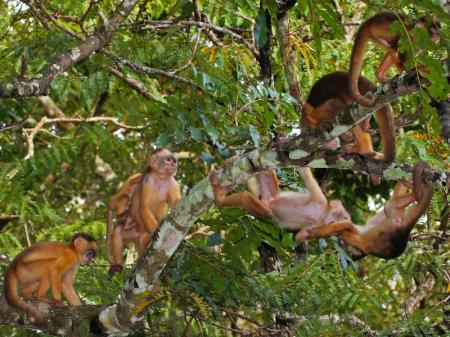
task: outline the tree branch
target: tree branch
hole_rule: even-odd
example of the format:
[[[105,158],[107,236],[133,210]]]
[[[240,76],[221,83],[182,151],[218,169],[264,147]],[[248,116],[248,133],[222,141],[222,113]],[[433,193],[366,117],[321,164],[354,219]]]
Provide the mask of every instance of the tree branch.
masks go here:
[[[120,26],[120,24],[124,21],[138,1],[136,0],[124,0],[117,8],[111,19],[109,21],[107,26],[103,26],[97,29],[93,34],[89,36],[78,45],[67,52],[57,55],[52,62],[48,63],[37,75],[30,79],[25,81],[20,79],[15,79],[0,85],[0,98],[18,97],[22,97],[42,95],[46,95],[52,81],[59,75],[67,70],[74,65],[82,61],[111,41],[113,35]]]
[[[119,122],[118,118],[112,117],[98,116],[100,117],[78,118],[74,117],[54,118],[50,118],[44,117],[38,122],[34,128],[30,129],[22,129],[27,139],[28,146],[28,150],[25,159],[31,158],[34,154],[34,138],[39,131],[43,131],[42,128],[45,124],[56,123],[92,123],[104,121],[105,122],[110,122],[116,125],[121,128],[130,129],[142,129],[146,126],[130,126],[126,124]]]
[[[195,82],[191,80],[181,76],[175,74],[175,72],[170,72],[141,65],[140,65],[122,57],[114,52],[102,48],[101,53],[110,58],[114,61],[120,65],[126,66],[132,70],[136,72],[143,73],[149,76],[163,76],[168,78],[174,80],[193,85],[200,88]]]
[[[126,75],[116,68],[110,68],[110,73],[125,83],[144,97],[149,100],[156,100],[156,99],[153,95],[144,85],[144,84],[131,77],[127,75]]]
[[[183,20],[179,21],[173,20],[159,21],[147,20],[138,23],[141,27],[140,29],[144,30],[149,29],[164,29],[169,28],[175,26],[197,26],[195,27],[210,29],[216,32],[229,35],[234,39],[245,45],[254,55],[257,58],[259,54],[255,46],[244,38],[230,29],[203,22],[191,21]]]
[[[295,99],[295,109],[300,120],[303,104],[303,99],[295,65],[295,56],[296,58],[294,47],[292,43],[289,25],[289,19],[288,10],[296,4],[296,0],[284,0],[281,4],[278,10],[276,24],[276,34],[279,44],[281,57],[288,86],[289,94]]]

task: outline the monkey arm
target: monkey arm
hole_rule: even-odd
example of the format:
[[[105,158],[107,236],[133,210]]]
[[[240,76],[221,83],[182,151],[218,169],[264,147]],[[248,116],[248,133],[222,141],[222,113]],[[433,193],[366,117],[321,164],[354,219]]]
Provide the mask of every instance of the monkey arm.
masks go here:
[[[328,202],[319,185],[314,177],[310,168],[308,167],[300,167],[299,170],[302,177],[304,181],[306,187],[311,195],[312,199],[322,204],[327,204]]]
[[[76,272],[77,271],[75,267],[74,267],[65,272],[62,279],[62,285],[61,283],[62,292],[64,295],[67,301],[70,305],[81,305],[81,302],[73,287],[73,284]]]
[[[175,207],[177,203],[178,203],[182,196],[181,195],[179,184],[176,181],[175,186],[174,186],[169,190],[168,195],[168,202],[171,208]]]
[[[154,204],[154,197],[155,191],[151,187],[144,184],[143,182],[139,203],[139,212],[140,218],[146,230],[151,233],[154,233],[157,229],[159,225],[157,220],[152,212],[148,206]]]
[[[384,81],[385,83],[385,72],[393,65],[397,66],[398,68],[401,63],[397,52],[395,49],[393,49],[389,48],[384,57],[382,61],[376,70],[375,74],[379,82],[383,83]]]

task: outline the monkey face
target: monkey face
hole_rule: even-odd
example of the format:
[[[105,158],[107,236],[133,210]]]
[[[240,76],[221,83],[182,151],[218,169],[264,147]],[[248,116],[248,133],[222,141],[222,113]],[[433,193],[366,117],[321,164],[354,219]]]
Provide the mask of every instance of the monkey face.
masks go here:
[[[96,241],[89,241],[87,240],[83,237],[77,237],[73,242],[76,252],[78,256],[78,260],[79,264],[83,265],[87,265],[91,263],[97,254],[98,248]]]
[[[175,175],[177,168],[177,159],[171,151],[164,149],[151,155],[149,162],[150,167],[154,170],[161,174]]]
[[[95,244],[95,247],[87,249],[81,257],[80,265],[88,265],[93,261],[97,254],[97,248]]]

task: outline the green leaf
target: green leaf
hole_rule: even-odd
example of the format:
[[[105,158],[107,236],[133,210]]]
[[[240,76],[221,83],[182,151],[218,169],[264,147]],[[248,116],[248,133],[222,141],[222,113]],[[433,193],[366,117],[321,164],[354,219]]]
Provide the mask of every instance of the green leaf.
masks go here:
[[[259,147],[260,136],[258,131],[253,125],[249,125],[249,129],[250,135],[254,144],[255,148]]]

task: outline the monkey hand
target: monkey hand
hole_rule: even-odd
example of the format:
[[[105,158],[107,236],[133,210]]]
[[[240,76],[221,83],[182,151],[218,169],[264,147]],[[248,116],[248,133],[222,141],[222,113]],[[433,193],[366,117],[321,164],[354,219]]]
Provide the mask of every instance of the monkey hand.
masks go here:
[[[374,185],[378,186],[381,182],[381,176],[376,174],[371,174],[370,177],[371,180]]]
[[[378,70],[375,73],[376,77],[380,83],[382,83],[386,82],[386,79],[384,75],[384,71]]]
[[[306,241],[310,238],[309,235],[308,230],[304,229],[296,233],[295,237],[295,241],[298,243],[305,241]]]
[[[216,200],[217,200],[224,196],[228,193],[232,191],[232,188],[228,187],[225,187],[220,185],[218,177],[217,172],[214,167],[214,166],[211,167],[210,176],[210,183]]]

